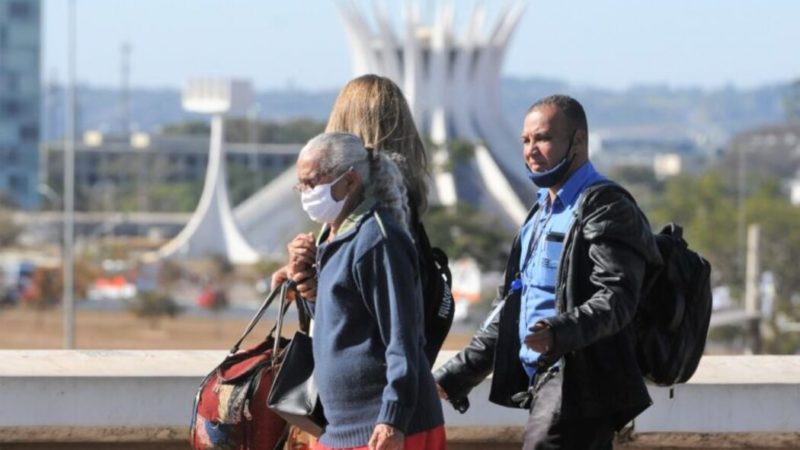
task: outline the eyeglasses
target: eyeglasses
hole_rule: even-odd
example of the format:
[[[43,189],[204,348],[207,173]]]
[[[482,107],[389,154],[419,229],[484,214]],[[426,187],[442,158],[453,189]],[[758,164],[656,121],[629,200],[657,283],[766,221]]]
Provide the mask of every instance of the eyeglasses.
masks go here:
[[[346,170],[332,181],[328,183],[324,182],[324,179],[328,177],[330,173],[320,174],[316,175],[315,177],[308,181],[303,181],[299,182],[292,187],[294,191],[301,194],[310,192],[312,190],[317,186],[321,184],[329,184],[333,185],[343,178],[349,171],[353,170],[352,166]]]

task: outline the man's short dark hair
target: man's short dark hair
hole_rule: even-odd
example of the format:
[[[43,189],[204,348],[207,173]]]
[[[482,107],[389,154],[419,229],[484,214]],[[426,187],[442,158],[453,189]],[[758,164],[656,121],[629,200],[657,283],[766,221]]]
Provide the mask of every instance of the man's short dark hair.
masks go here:
[[[538,100],[528,109],[527,114],[543,106],[554,106],[565,115],[570,125],[576,130],[582,130],[588,133],[588,126],[585,112],[582,106],[578,101],[571,97],[566,95],[556,94]]]

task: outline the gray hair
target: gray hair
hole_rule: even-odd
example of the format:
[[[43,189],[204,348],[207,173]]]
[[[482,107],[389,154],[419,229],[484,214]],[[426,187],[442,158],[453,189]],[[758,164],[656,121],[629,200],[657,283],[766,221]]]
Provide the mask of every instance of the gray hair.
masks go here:
[[[410,215],[407,200],[407,191],[402,173],[398,163],[402,162],[402,156],[393,153],[378,151],[368,151],[364,146],[360,138],[350,133],[336,132],[330,132],[321,134],[311,139],[301,150],[301,154],[313,154],[318,160],[320,173],[338,176],[351,168],[359,174],[364,181],[365,187],[371,191],[378,203],[385,207],[404,228],[408,229]]]

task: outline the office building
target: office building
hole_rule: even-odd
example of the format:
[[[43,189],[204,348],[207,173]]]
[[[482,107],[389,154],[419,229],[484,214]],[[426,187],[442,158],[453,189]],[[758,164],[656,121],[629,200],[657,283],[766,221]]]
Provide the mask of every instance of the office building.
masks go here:
[[[38,181],[39,160],[38,155],[40,112],[40,62],[41,40],[41,2],[37,0],[0,0],[0,195],[6,201],[18,207],[31,210],[38,205]]]

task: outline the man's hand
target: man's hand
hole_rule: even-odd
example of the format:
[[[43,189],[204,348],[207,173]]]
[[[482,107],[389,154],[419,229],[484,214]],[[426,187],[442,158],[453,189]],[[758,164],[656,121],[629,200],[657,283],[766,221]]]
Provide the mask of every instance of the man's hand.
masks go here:
[[[449,400],[449,398],[447,394],[443,388],[437,383],[436,386],[437,393],[440,399],[445,400]]]
[[[404,442],[405,438],[404,434],[395,428],[387,424],[377,424],[369,441],[368,446],[369,450],[402,450],[404,446]]]
[[[523,343],[529,348],[539,353],[543,354],[549,352],[553,346],[554,340],[552,331],[548,325],[543,322],[538,322],[528,330],[533,333],[526,336]]]

